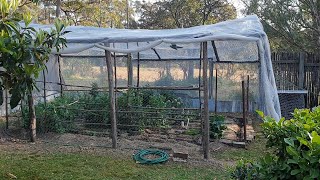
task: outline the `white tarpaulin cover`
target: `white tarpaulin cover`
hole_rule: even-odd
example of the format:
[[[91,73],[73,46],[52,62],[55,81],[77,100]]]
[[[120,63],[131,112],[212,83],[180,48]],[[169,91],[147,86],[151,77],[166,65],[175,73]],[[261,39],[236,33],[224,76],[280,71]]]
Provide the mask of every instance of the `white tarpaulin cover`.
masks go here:
[[[218,59],[222,61],[241,62],[260,61],[260,91],[261,101],[260,103],[264,105],[265,113],[271,116],[277,120],[281,118],[280,107],[271,60],[270,48],[267,36],[263,29],[263,27],[256,15],[252,15],[239,19],[227,21],[211,25],[207,25],[181,29],[159,30],[150,30],[138,29],[134,30],[105,28],[77,26],[70,26],[65,29],[72,32],[65,35],[69,46],[60,51],[59,54],[71,54],[78,53],[91,48],[111,51],[118,53],[132,53],[133,58],[137,57],[137,52],[140,52],[140,57],[150,59],[169,58],[173,59],[186,58],[199,58],[200,47],[198,43],[208,41],[208,52],[210,60],[215,61]],[[46,25],[32,24],[31,26],[37,29],[51,30],[52,25]],[[185,54],[178,54],[171,45],[178,45],[182,44],[180,48]],[[154,54],[155,48],[158,52],[157,56]],[[215,44],[216,50],[216,54],[212,45]],[[55,55],[59,52],[53,52]]]

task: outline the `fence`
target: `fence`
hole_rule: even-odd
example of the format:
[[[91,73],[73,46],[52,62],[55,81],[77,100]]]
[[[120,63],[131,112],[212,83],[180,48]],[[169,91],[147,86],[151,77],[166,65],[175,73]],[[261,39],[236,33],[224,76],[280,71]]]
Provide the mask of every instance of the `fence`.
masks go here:
[[[280,53],[272,53],[272,59],[275,77],[277,84],[278,90],[300,90],[304,89],[309,91],[308,92],[306,100],[306,104],[308,108],[318,105],[318,97],[320,90],[320,54],[296,53],[290,53],[282,52]]]

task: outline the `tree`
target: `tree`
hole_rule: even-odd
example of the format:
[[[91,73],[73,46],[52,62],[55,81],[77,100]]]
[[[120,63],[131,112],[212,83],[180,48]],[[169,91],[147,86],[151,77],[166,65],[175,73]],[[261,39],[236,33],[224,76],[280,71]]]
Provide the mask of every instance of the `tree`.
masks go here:
[[[31,141],[34,142],[36,137],[36,119],[32,94],[33,90],[37,89],[35,80],[41,71],[47,69],[45,64],[48,60],[53,47],[58,51],[66,45],[66,39],[62,37],[66,32],[64,24],[57,20],[55,24],[55,29],[53,29],[49,32],[41,30],[36,30],[28,25],[33,21],[31,16],[27,14],[20,15],[18,10],[19,6],[19,0],[1,0],[0,17],[0,29],[2,33],[0,35],[0,80],[1,78],[0,87],[0,91],[7,90],[11,94],[10,103],[11,108],[16,107],[25,96],[27,96],[30,115],[30,119]],[[22,17],[24,24],[17,23],[21,20],[16,17]],[[1,95],[1,104],[3,103],[3,99]]]
[[[155,29],[172,28],[179,28],[196,26],[197,25],[210,24],[226,20],[236,18],[236,13],[235,8],[225,0],[166,0],[153,3],[140,3],[136,2],[136,13],[140,15],[139,24],[141,28]]]
[[[273,50],[288,50],[299,51],[303,50],[309,52],[320,52],[320,0],[242,0],[246,6],[245,13],[248,14],[257,14],[262,21],[264,25],[266,31],[271,40],[271,43]]]
[[[100,27],[114,27],[121,28],[125,27],[126,21],[126,16],[127,6],[125,0],[85,0],[81,1],[75,0],[40,0],[41,5],[42,3],[41,13],[39,13],[40,20],[41,22],[50,23],[52,18],[58,17],[65,18],[69,20],[70,24],[75,25],[97,26]],[[133,17],[133,9],[129,7],[129,18],[132,23]],[[55,14],[55,16],[52,15]]]

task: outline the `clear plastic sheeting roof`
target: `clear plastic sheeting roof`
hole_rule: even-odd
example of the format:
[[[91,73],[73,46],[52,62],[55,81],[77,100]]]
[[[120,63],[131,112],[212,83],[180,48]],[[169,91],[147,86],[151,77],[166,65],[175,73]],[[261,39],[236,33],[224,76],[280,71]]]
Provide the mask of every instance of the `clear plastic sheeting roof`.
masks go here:
[[[201,50],[200,46],[201,42],[208,42],[208,58],[212,61],[228,62],[233,63],[256,62],[260,63],[259,69],[260,79],[260,90],[261,102],[264,106],[266,114],[271,116],[277,120],[281,118],[279,100],[274,76],[272,67],[269,43],[268,39],[256,14],[239,19],[227,21],[211,25],[207,25],[181,29],[159,30],[149,30],[141,29],[133,30],[90,27],[78,26],[70,26],[65,30],[72,31],[65,35],[69,46],[58,52],[53,52],[53,54],[75,54],[81,52],[103,54],[105,50],[121,54],[131,54],[133,59],[137,59],[139,54],[140,59],[159,60],[163,60],[167,59],[174,60],[200,59],[200,54]],[[31,24],[35,28],[49,30],[53,26],[47,25]]]

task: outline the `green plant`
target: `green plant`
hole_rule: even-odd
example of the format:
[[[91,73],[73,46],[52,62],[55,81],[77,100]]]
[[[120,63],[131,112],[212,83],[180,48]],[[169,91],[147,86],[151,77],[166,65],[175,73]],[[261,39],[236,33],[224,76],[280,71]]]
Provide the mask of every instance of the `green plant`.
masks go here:
[[[143,129],[146,127],[168,127],[168,121],[169,115],[165,111],[161,110],[154,110],[157,108],[163,108],[182,107],[183,105],[182,100],[173,94],[166,93],[148,90],[129,90],[118,97],[117,101],[118,109],[131,112],[127,113],[119,113],[118,120],[119,124],[128,125],[132,125],[139,126],[136,128],[130,128],[126,127],[126,129]]]
[[[21,14],[18,8],[23,3],[18,0],[1,0],[0,3],[0,61],[0,94],[2,94],[4,89],[8,91],[11,96],[10,103],[11,108],[15,108],[24,97],[27,96],[28,100],[30,123],[30,139],[33,143],[36,138],[36,119],[34,105],[34,101],[32,95],[34,89],[38,90],[35,81],[39,76],[40,72],[46,69],[46,64],[53,48],[58,52],[62,48],[66,46],[66,39],[62,36],[69,32],[65,30],[65,26],[60,20],[56,20],[54,24],[54,28],[51,28],[49,32],[41,29],[37,30],[34,28],[29,26],[32,21],[30,13]],[[0,104],[3,104],[3,97],[0,96]],[[18,22],[23,21],[23,26]]]
[[[201,133],[200,129],[189,129],[185,131],[182,133],[184,134],[192,136],[195,136],[200,134]]]
[[[109,99],[109,94],[105,92],[99,92],[98,89],[97,84],[92,84],[92,87],[89,93],[64,93],[64,95],[56,98],[45,105],[44,103],[39,103],[35,106],[37,117],[39,121],[37,128],[39,132],[49,131],[56,132],[67,132],[73,130],[76,121],[80,123],[85,122],[87,128],[99,128],[103,125],[110,124]],[[130,131],[134,130],[135,131],[143,129],[146,127],[151,127],[160,128],[169,126],[168,118],[174,118],[173,115],[168,115],[167,111],[157,110],[153,108],[166,108],[171,107],[173,101],[181,105],[180,99],[171,95],[169,100],[168,95],[164,96],[154,91],[144,90],[130,90],[118,96],[117,101],[117,107],[120,112],[117,114],[119,129]],[[23,109],[24,113],[23,121],[26,129],[30,124],[28,121],[28,109]]]
[[[98,93],[99,88],[97,83],[95,82],[90,85],[92,86],[90,92],[88,93],[94,97],[96,97],[97,96],[99,92]]]
[[[65,25],[60,21],[56,21],[53,28],[49,32],[42,30],[37,30],[29,26],[32,21],[30,14],[19,14],[17,9],[21,2],[17,0],[6,1],[8,0],[3,0],[1,2],[0,14],[1,12],[0,21],[0,47],[1,51],[0,62],[0,67],[3,69],[0,74],[1,80],[1,92],[3,88],[8,90],[11,95],[10,102],[11,109],[12,108],[16,107],[21,99],[28,94],[32,94],[33,89],[36,89],[35,79],[38,77],[40,72],[46,68],[46,63],[48,60],[52,49],[54,48],[58,51],[66,45],[66,39],[62,37],[62,36],[69,31],[65,31]],[[18,22],[23,19],[24,24],[22,27]],[[1,105],[2,103],[2,97],[1,100]]]
[[[238,161],[234,171],[231,174],[231,178],[233,179],[242,180],[257,179],[257,169],[255,165],[252,162],[248,161],[247,161],[242,160]]]
[[[294,118],[289,120],[281,119],[278,123],[272,118],[265,116],[262,112],[258,112],[264,120],[262,126],[263,132],[267,139],[267,147],[275,149],[274,154],[266,156],[257,162],[255,166],[257,170],[259,179],[315,179],[319,177],[320,161],[320,107],[318,107],[311,111],[307,109],[295,110],[293,114]]]
[[[224,123],[225,117],[220,115],[215,115],[210,117],[210,138],[214,139],[218,139],[222,137],[223,130],[227,129],[226,128],[226,126],[224,126]]]
[[[75,110],[69,109],[68,104],[74,103],[77,100],[76,97],[68,95],[64,95],[64,96],[57,97],[54,101],[49,102],[45,104],[42,102],[38,103],[35,107],[35,111],[37,116],[38,121],[37,126],[37,132],[41,132],[40,133],[49,131],[52,132],[56,132],[60,133],[67,132],[73,129],[75,120],[79,115]],[[25,108],[21,111],[23,111],[23,120],[24,128],[27,129],[30,125],[29,116],[29,112],[28,108]],[[80,105],[73,105],[73,108],[77,109],[82,108],[78,106]]]
[[[108,124],[110,123],[109,112],[109,94],[105,92],[98,92],[93,90],[92,89],[89,96],[87,95],[82,95],[80,99],[79,100],[83,105],[84,109],[88,110],[87,112],[83,114],[83,119],[84,117],[86,124],[87,122],[87,127],[101,127],[101,123],[104,124]]]

